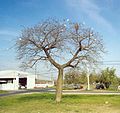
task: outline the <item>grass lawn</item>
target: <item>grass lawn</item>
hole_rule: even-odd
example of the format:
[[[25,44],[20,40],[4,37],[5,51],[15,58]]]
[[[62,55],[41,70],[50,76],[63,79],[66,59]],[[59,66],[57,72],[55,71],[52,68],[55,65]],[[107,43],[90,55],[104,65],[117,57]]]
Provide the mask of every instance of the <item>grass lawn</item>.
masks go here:
[[[7,93],[9,92],[7,91],[0,90],[0,94]]]
[[[120,113],[120,96],[111,95],[111,96],[104,95],[98,96],[100,95],[64,95],[61,103],[57,104],[56,102],[55,104],[54,97],[56,95],[52,94],[46,93],[41,94],[37,93],[35,94],[17,95],[6,97],[0,97],[0,113]]]

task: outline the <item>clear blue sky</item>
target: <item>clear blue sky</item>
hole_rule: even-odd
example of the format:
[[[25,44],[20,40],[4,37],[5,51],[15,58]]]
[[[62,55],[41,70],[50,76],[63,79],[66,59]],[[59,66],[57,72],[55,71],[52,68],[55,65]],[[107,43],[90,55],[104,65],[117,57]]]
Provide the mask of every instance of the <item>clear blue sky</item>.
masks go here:
[[[108,53],[104,55],[104,59],[102,60],[113,61],[120,61],[120,34],[119,36],[120,30],[120,0],[0,0],[0,70],[5,69],[17,69],[18,67],[18,62],[15,57],[16,57],[16,54],[14,49],[6,49],[12,47],[14,44],[14,40],[19,36],[20,32],[23,28],[23,26],[28,27],[29,27],[38,23],[42,20],[43,20],[50,17],[61,19],[69,19],[72,21],[83,22],[88,26],[93,27],[95,31],[98,31],[103,37],[106,49]],[[120,67],[120,64],[119,66],[116,67]]]

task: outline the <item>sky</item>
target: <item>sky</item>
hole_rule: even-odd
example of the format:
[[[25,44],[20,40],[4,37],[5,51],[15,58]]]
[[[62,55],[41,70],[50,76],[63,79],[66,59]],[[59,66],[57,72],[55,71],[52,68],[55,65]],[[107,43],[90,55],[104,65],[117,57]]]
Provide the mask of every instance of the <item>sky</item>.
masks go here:
[[[120,65],[115,65],[120,63],[120,35],[119,37],[120,29],[120,21],[119,23],[120,17],[120,0],[0,0],[0,63],[0,70],[15,69],[19,70],[19,66],[20,62],[16,58],[16,51],[14,48],[15,41],[19,36],[21,32],[21,30],[25,27],[30,27],[37,24],[38,23],[43,20],[49,18],[56,18],[61,20],[65,19],[69,19],[71,21],[83,23],[91,27],[97,32],[99,32],[102,36],[105,46],[107,52],[103,57],[103,61],[112,61],[110,62],[105,62],[108,63],[113,63],[108,65],[104,63],[104,66],[112,66],[116,68],[117,68],[117,73],[119,73],[120,75],[120,68],[119,70]],[[39,71],[43,72],[45,71],[41,70]]]

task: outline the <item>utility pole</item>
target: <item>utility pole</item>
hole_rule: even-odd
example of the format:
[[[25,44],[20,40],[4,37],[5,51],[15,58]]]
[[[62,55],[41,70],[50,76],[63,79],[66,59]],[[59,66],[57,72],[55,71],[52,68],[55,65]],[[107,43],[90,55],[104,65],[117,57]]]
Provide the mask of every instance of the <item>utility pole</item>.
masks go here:
[[[87,65],[87,90],[90,90],[90,84],[89,73],[89,69]]]
[[[35,64],[35,77],[37,80],[37,64]]]
[[[51,73],[51,79],[53,86],[54,84],[53,73],[52,75]]]

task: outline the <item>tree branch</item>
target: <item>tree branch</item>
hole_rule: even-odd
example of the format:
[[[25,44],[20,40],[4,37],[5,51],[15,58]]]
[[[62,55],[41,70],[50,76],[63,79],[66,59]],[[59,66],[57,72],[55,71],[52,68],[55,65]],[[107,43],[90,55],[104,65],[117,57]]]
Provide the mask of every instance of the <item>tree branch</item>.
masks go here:
[[[81,46],[76,52],[71,59],[71,61],[70,59],[67,63],[63,64],[64,69],[65,68],[71,65],[71,64],[77,57],[77,56],[81,50]]]
[[[51,63],[52,64],[57,68],[59,69],[60,68],[60,64],[59,64],[54,60],[52,58],[48,52],[48,50],[47,49],[43,47],[43,49],[48,59]]]

